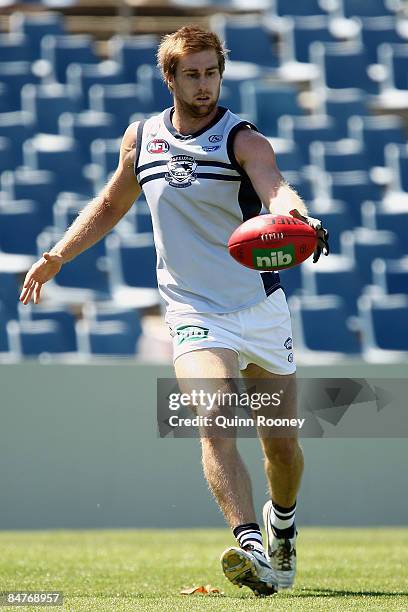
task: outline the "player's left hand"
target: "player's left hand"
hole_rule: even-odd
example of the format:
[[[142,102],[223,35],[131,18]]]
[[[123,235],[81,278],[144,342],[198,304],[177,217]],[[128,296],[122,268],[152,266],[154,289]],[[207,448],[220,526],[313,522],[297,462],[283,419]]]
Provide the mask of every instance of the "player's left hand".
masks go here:
[[[315,229],[317,233],[317,245],[314,252],[313,259],[313,263],[316,263],[319,259],[322,252],[325,256],[329,255],[330,250],[329,247],[329,234],[328,230],[324,228],[321,221],[312,217],[302,215],[296,208],[290,211],[291,216],[300,220],[306,223]]]

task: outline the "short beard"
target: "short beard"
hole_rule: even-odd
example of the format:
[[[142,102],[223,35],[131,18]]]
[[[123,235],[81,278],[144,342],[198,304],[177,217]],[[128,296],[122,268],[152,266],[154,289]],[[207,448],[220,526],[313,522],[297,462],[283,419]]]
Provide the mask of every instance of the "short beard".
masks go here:
[[[211,114],[216,107],[218,100],[216,100],[203,107],[198,105],[188,103],[183,100],[179,99],[178,104],[183,113],[188,115],[193,118],[199,119],[207,116]]]
[[[220,93],[221,83],[217,93],[215,100],[210,102],[208,106],[204,107],[194,104],[190,104],[181,98],[177,98],[177,103],[183,113],[195,119],[200,119],[209,115],[213,112],[217,105],[219,100]]]

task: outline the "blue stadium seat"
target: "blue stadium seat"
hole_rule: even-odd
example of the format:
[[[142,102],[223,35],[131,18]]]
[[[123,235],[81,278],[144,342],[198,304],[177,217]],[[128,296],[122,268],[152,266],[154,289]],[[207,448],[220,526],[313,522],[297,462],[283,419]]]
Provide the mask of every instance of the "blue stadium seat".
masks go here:
[[[96,84],[101,85],[108,85],[119,84],[125,81],[124,75],[118,63],[107,59],[96,64],[80,64],[72,63],[67,68],[66,75],[67,83],[72,89],[79,100],[83,108],[89,107],[89,90],[91,86]]]
[[[66,112],[75,113],[81,110],[77,101],[68,87],[58,83],[52,83],[44,85],[33,85],[29,84],[24,86],[21,93],[21,100],[22,110],[28,112],[34,117],[38,131],[45,133],[58,134],[58,121],[61,114]]]
[[[365,148],[371,166],[385,166],[384,150],[387,143],[398,143],[402,144],[406,142],[404,122],[401,117],[393,115],[382,115],[378,116],[363,116],[350,118],[349,123],[349,133],[350,137],[359,141]]]
[[[227,48],[230,50],[233,61],[250,62],[270,69],[279,67],[279,57],[276,48],[276,41],[273,45],[273,33],[267,30],[262,19],[256,16],[248,15],[250,16],[228,17],[221,26],[223,38]]]
[[[297,92],[296,88],[290,86],[276,85],[267,85],[250,82],[246,82],[241,86],[242,104],[242,109],[245,116],[257,126],[259,130],[267,136],[273,137],[278,135],[278,119],[283,115],[303,115],[304,111],[299,105],[297,101]]]
[[[152,236],[148,234],[136,234],[126,235],[112,234],[106,238],[106,248],[110,263],[109,272],[112,296],[119,305],[140,307],[140,308],[159,304],[156,275],[156,255]]]
[[[57,82],[62,83],[66,83],[66,71],[68,66],[73,63],[86,64],[97,64],[99,59],[94,50],[94,43],[92,37],[87,35],[76,35],[58,36],[46,35],[41,42],[41,58],[49,63],[51,70],[51,76]]]
[[[359,301],[359,315],[361,323],[364,359],[371,362],[384,363],[392,361],[405,363],[408,356],[408,327],[406,323],[408,319],[408,295],[393,295],[377,296],[363,295]]]
[[[9,62],[32,61],[36,59],[32,54],[27,37],[22,34],[12,33],[7,34],[3,33],[0,33],[0,60],[3,62]]]
[[[343,254],[354,258],[363,287],[372,283],[372,263],[377,258],[388,254],[394,257],[398,257],[402,255],[401,247],[397,234],[386,230],[376,230],[359,227],[352,231],[348,231],[342,238]]]
[[[286,0],[275,0],[275,10],[277,15],[282,16],[308,16],[327,15],[327,11],[325,7],[327,7],[329,3],[325,3],[318,0],[305,0],[294,2],[289,2]]]
[[[377,83],[371,79],[367,70],[368,63],[364,48],[360,42],[352,41],[347,42],[327,43],[315,42],[310,47],[310,60],[319,67],[321,80],[321,84],[333,89],[340,89],[359,88],[371,94],[377,94],[379,88]]]
[[[121,139],[97,139],[92,142],[90,150],[91,150],[91,161],[94,165],[96,170],[95,175],[95,192],[99,191],[118,166]]]
[[[348,213],[353,220],[356,226],[362,226],[362,203],[368,200],[377,201],[382,199],[382,188],[371,181],[369,175],[364,172],[357,171],[355,172],[334,173],[330,175],[330,189],[332,199],[344,201],[348,208]]]
[[[31,303],[26,305],[19,303],[18,308],[20,322],[50,320],[57,322],[64,340],[64,351],[77,351],[76,335],[75,330],[75,317],[69,309],[62,305],[45,303],[45,304],[32,305]]]
[[[122,321],[93,321],[83,320],[78,322],[76,327],[79,351],[84,356],[90,358],[92,355],[97,356],[105,356],[126,357],[135,356],[137,351],[137,341],[132,333],[128,324]]]
[[[5,307],[0,300],[0,357],[4,353],[9,353],[9,346],[7,333],[6,328],[7,323],[8,319],[7,313]]]
[[[364,146],[359,141],[350,139],[343,139],[333,142],[314,142],[310,147],[310,160],[312,164],[318,167],[321,171],[333,174],[342,172],[365,171],[369,171],[369,161]]]
[[[156,57],[158,40],[155,36],[143,35],[129,37],[115,36],[110,39],[108,44],[109,58],[118,63],[125,76],[125,81],[132,84],[135,80],[135,74],[138,67],[144,64],[148,64],[154,66],[156,65]]]
[[[347,324],[348,312],[343,298],[333,295],[322,295],[320,296],[312,296],[294,297],[290,299],[289,303],[293,321],[293,329],[295,348],[301,352],[323,352],[323,360],[327,353],[334,353],[333,357],[343,357],[360,353],[360,346],[356,335]]]
[[[43,221],[39,212],[39,204],[30,200],[21,200],[19,201],[8,201],[0,204],[0,250],[6,253],[33,255],[37,255],[36,239],[39,232],[43,229],[44,225]]]
[[[363,285],[358,269],[352,257],[348,257],[341,255],[332,255],[328,257],[321,259],[318,266],[308,262],[301,267],[303,279],[303,285],[306,295],[316,295],[320,296],[331,295],[336,295],[340,297],[344,300],[344,307],[348,315],[355,315],[357,310],[357,300],[360,296]]]
[[[341,0],[340,4],[343,14],[346,18],[358,16],[363,17],[376,17],[390,15],[395,15],[394,11],[391,10],[391,3],[386,0],[369,0],[369,3],[365,0]]]
[[[295,172],[300,170],[304,164],[304,160],[302,154],[295,141],[279,138],[268,138],[274,150],[276,157],[278,167],[282,173],[294,171]]]
[[[31,199],[38,203],[39,207],[38,213],[42,221],[43,225],[51,225],[53,217],[53,205],[56,200],[57,194],[57,185],[56,174],[42,170],[31,170],[30,168],[20,167],[13,172],[9,171],[3,173],[0,177],[0,189],[4,191],[8,199],[13,200],[27,200]]]
[[[41,49],[41,40],[46,35],[61,35],[65,34],[65,30],[63,16],[56,12],[41,12],[36,13],[22,12],[15,12],[10,15],[10,32],[18,34],[22,34],[26,36],[34,58],[39,58]]]
[[[302,282],[302,278],[300,268],[300,266],[296,266],[287,270],[282,270],[280,273],[280,277],[283,288],[286,296],[299,295],[303,293]]]
[[[55,173],[57,177],[59,191],[73,191],[88,196],[92,196],[92,187],[90,181],[84,177],[81,163],[79,147],[78,143],[70,138],[59,135],[39,134],[37,136],[25,142],[23,146],[24,158],[24,165],[36,170],[47,170]]]
[[[24,141],[34,136],[35,128],[34,118],[32,114],[25,112],[18,111],[14,112],[0,112],[0,137],[5,137],[10,140],[12,147],[11,157],[14,168],[21,165],[23,162],[22,146]]]
[[[132,83],[127,83],[118,85],[93,85],[89,91],[90,109],[96,111],[110,113],[115,116],[119,130],[122,132],[128,127],[131,115],[137,110],[139,112],[149,112],[152,108],[151,103],[146,94],[146,88],[140,85]]]
[[[298,117],[285,115],[279,119],[278,128],[279,136],[295,142],[299,148],[306,164],[310,163],[310,155],[309,150],[312,143],[316,141],[325,142],[335,141],[340,139],[342,135],[338,129],[335,121],[330,117],[325,115],[299,116]]]
[[[372,64],[381,63],[377,52],[380,45],[385,43],[392,44],[399,44],[408,43],[408,38],[401,35],[398,28],[398,23],[394,17],[369,17],[360,19],[361,29],[361,37],[367,56],[368,62]]]
[[[361,89],[353,88],[342,90],[327,89],[324,96],[322,96],[322,102],[320,111],[334,119],[337,129],[342,132],[344,138],[348,133],[348,121],[351,116],[364,116],[369,114],[369,110],[365,94]]]
[[[45,353],[56,354],[69,352],[68,344],[65,341],[61,327],[57,321],[44,319],[36,321],[10,321],[7,325],[8,340],[11,352],[20,357],[36,357]]]
[[[308,16],[296,17],[288,21],[288,28],[284,34],[284,56],[286,61],[293,61],[306,63],[310,63],[309,48],[312,43],[317,41],[324,42],[335,42],[340,39],[334,34],[330,28],[330,21],[327,15],[306,14]],[[300,7],[303,3],[295,3]]]
[[[3,311],[8,318],[14,318],[17,314],[17,307],[20,291],[19,279],[16,273],[3,271],[0,271],[0,301],[3,305]]]
[[[372,266],[373,284],[377,285],[385,294],[408,294],[408,257],[407,256],[397,259],[386,259],[378,258],[373,261]]]
[[[137,71],[137,80],[138,84],[146,89],[146,94],[152,109],[154,109],[159,112],[166,108],[173,106],[173,97],[162,79],[159,68],[146,64],[139,67]]]
[[[117,321],[124,323],[128,326],[128,331],[130,338],[131,336],[136,343],[142,332],[141,319],[138,310],[134,308],[127,308],[118,306],[115,302],[92,302],[85,305],[82,310],[84,319],[92,322]]]
[[[116,138],[120,136],[116,123],[115,116],[107,113],[89,110],[77,114],[67,113],[62,114],[59,119],[59,130],[61,135],[72,138],[79,144],[81,160],[84,164],[91,162],[91,156],[90,147],[92,142],[97,139],[103,134],[106,138]]]
[[[393,89],[408,90],[408,44],[391,44],[383,43],[378,48],[378,53],[379,63],[385,66],[386,70],[386,78],[384,86]]]
[[[0,172],[3,170],[10,170],[14,168],[16,163],[12,143],[12,139],[0,136]]]
[[[220,100],[220,104],[227,107],[233,112],[240,115],[242,110],[241,91],[240,90],[242,83],[258,81],[262,77],[263,69],[259,66],[251,63],[232,61],[227,61],[226,68],[222,80]]]
[[[401,191],[408,192],[408,146],[405,144],[387,144],[384,149],[385,161],[386,166],[391,170],[391,188],[395,191]]]
[[[377,202],[367,201],[363,203],[362,212],[363,223],[366,228],[377,230],[387,230],[393,232],[399,236],[402,249],[408,254],[408,245],[406,239],[408,232],[408,205],[406,204],[395,206],[390,205],[385,202]]]
[[[9,88],[5,83],[0,83],[0,114],[9,113],[14,111],[17,109],[13,106],[12,97]]]
[[[9,99],[12,106],[12,110],[20,110],[21,104],[21,89],[26,84],[39,84],[39,77],[33,72],[31,63],[22,61],[8,62],[1,61],[1,55],[0,57],[0,82],[5,84],[7,87]]]

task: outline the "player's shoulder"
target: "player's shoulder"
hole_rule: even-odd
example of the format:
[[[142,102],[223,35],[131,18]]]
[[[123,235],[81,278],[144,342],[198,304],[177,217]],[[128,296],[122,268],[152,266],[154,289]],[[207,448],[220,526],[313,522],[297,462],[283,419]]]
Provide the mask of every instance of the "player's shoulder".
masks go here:
[[[261,133],[255,129],[253,127],[250,123],[243,122],[239,127],[234,139],[234,152],[237,159],[245,159],[250,151],[253,154],[270,151],[272,147],[270,141]]]

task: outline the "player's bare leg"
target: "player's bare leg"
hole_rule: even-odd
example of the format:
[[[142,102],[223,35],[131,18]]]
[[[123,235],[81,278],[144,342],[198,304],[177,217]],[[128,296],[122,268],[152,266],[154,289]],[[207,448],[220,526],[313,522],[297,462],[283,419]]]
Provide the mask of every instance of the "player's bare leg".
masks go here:
[[[225,433],[218,436],[212,431],[201,430],[201,437],[203,470],[209,486],[227,521],[232,530],[238,525],[256,522],[252,494],[250,477],[238,450],[235,437],[225,437]],[[236,379],[240,377],[237,354],[232,350],[220,348],[198,350],[183,354],[175,362],[176,375],[182,386],[180,390],[184,393],[189,393],[194,385],[190,387],[187,379],[223,379],[223,388],[225,392],[232,392],[236,390],[224,379]],[[214,386],[214,393],[217,387],[208,380],[208,387]]]
[[[290,437],[278,438],[261,431],[259,434],[265,460],[265,470],[268,481],[271,498],[264,506],[263,516],[268,540],[268,552],[272,566],[280,588],[290,588],[293,584],[296,571],[296,531],[295,522],[296,496],[300,486],[304,465],[303,452],[296,436],[292,432]],[[286,391],[281,397],[281,404],[279,408],[279,414],[290,418],[297,415],[295,374],[284,376],[273,374],[254,364],[250,364],[243,373],[246,378],[262,380],[270,379],[281,380]]]
[[[210,488],[241,547],[231,547],[225,550],[221,557],[222,568],[227,578],[234,584],[251,588],[258,595],[270,595],[276,592],[276,583],[264,552],[261,533],[257,524],[254,509],[250,477],[237,448],[236,437],[226,437],[225,431],[215,431],[211,428],[201,428],[202,458],[204,473]],[[215,392],[221,387],[223,392],[230,393],[237,391],[232,380],[240,378],[237,354],[230,349],[216,348],[197,350],[181,355],[175,362],[175,368],[181,391],[188,394],[194,387],[194,380],[211,379],[205,382],[205,390]],[[214,418],[218,406],[211,414]]]

